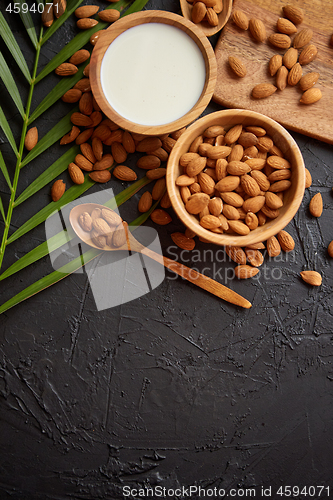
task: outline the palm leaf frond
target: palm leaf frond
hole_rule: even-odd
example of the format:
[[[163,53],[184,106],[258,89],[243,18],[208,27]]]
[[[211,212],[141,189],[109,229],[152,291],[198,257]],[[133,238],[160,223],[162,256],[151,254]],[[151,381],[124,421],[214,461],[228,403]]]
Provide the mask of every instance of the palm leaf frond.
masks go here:
[[[16,156],[18,156],[18,152],[14,137],[8,122],[2,109],[0,105],[0,126],[2,129],[4,133]]]
[[[24,57],[21,50],[2,13],[0,11],[0,35],[7,46],[11,54],[27,80],[30,85],[31,79],[31,75]]]
[[[5,59],[4,58],[2,53],[0,51],[0,76],[9,93],[23,119],[25,114],[21,98],[15,81],[13,77]]]

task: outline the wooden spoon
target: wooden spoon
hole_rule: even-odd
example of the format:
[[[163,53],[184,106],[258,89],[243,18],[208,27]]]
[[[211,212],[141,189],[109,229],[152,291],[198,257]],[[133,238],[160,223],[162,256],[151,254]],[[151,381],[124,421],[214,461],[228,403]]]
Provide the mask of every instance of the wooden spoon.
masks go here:
[[[77,236],[84,242],[90,246],[102,251],[114,251],[123,250],[141,253],[158,262],[192,283],[229,302],[245,308],[249,308],[253,305],[247,300],[232,290],[208,277],[175,261],[154,252],[137,241],[128,229],[128,224],[119,218],[120,224],[110,228],[109,239],[108,241],[111,245],[100,246],[95,243],[96,240],[92,241],[90,232],[84,230],[80,225],[79,218],[84,212],[91,214],[94,209],[104,209],[115,215],[114,211],[102,205],[90,203],[75,206],[71,211],[69,215],[69,220],[72,227]]]
[[[232,7],[232,0],[222,0],[223,6],[222,12],[218,14],[218,26],[212,26],[206,21],[196,24],[196,26],[200,27],[206,36],[209,37],[215,34],[223,28],[227,22],[230,16]],[[180,0],[181,9],[184,17],[192,22],[192,13],[193,5],[186,0]]]

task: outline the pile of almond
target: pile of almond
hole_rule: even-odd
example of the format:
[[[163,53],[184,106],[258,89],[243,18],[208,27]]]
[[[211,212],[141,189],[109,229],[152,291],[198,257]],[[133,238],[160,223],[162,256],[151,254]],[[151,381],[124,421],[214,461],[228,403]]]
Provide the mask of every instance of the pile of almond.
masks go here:
[[[80,214],[78,221],[82,229],[87,233],[88,233],[92,243],[99,248],[103,249],[107,247],[112,248],[118,248],[124,245],[127,239],[123,220],[116,212],[108,208],[95,208],[90,212],[84,212]]]
[[[298,83],[303,93],[300,99],[300,103],[305,104],[312,104],[320,100],[322,96],[321,89],[314,87],[319,78],[318,72],[311,72],[303,75],[303,67],[311,62],[316,58],[318,50],[315,45],[311,43],[313,32],[310,28],[304,28],[299,31],[297,26],[303,21],[303,13],[300,8],[292,5],[287,5],[283,7],[284,17],[278,19],[276,26],[276,32],[267,37],[264,23],[259,19],[248,19],[245,13],[239,10],[234,10],[232,18],[235,24],[242,30],[249,30],[254,40],[259,43],[266,41],[272,46],[285,51],[284,55],[276,54],[269,60],[269,71],[270,75],[275,77],[275,85],[268,82],[261,83],[255,86],[252,91],[252,97],[256,99],[266,98],[273,94],[278,90],[284,90],[287,85],[295,87]],[[228,59],[230,67],[237,76],[242,77],[246,76],[246,68],[243,62],[232,56]]]
[[[193,23],[198,24],[203,23],[207,25],[213,26],[217,26],[219,22],[218,15],[222,12],[223,8],[223,0],[186,0],[193,5],[191,12],[191,18]]]
[[[283,205],[284,192],[291,186],[291,164],[262,127],[237,124],[226,130],[222,126],[216,125],[209,127],[192,142],[188,152],[182,155],[179,162],[184,172],[176,179],[176,185],[180,187],[180,192],[187,211],[198,216],[199,224],[206,229],[216,233],[247,235],[252,230],[279,216],[279,210]]]

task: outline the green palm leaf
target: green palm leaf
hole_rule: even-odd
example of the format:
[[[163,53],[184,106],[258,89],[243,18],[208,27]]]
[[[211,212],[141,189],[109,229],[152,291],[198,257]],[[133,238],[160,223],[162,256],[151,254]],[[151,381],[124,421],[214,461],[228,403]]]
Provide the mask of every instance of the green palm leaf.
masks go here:
[[[91,249],[62,267],[58,270],[53,272],[45,277],[42,278],[19,293],[10,299],[0,307],[0,314],[1,314],[21,302],[45,289],[50,286],[58,282],[82,267],[83,263],[86,264],[101,254],[102,252],[96,249]],[[147,213],[141,215],[134,221],[130,223],[130,226],[138,226],[144,223],[158,204],[160,200],[158,200]]]
[[[19,293],[9,300],[4,304],[0,308],[0,314],[6,311],[12,307],[63,279],[70,274],[74,272],[78,269],[82,267],[82,257],[80,256],[67,264],[58,270],[53,272],[47,276],[42,278]],[[87,252],[83,255],[84,259],[84,264],[90,261],[102,253],[103,252],[93,249]]]
[[[0,195],[0,212],[2,216],[4,221],[6,221],[6,218],[3,205],[2,200]]]
[[[0,34],[8,48],[11,54],[21,70],[23,74],[29,83],[30,85],[31,80],[31,76],[26,62],[24,57],[16,41],[14,36],[11,31],[2,13],[0,11]]]
[[[23,119],[25,114],[23,106],[19,92],[17,86],[9,68],[4,58],[2,53],[0,51],[0,76],[2,80],[13,100]]]
[[[35,48],[36,49],[37,49],[38,41],[36,31],[28,8],[26,12],[24,10],[23,4],[27,5],[29,7],[27,3],[23,0],[17,0],[20,5],[20,16],[29,36]]]
[[[90,29],[82,31],[78,34],[52,59],[38,75],[36,79],[36,83],[43,79],[46,76],[69,58],[78,50],[88,43],[90,38],[92,34],[102,29],[106,28],[109,24],[105,22],[99,22],[97,25]],[[116,3],[106,8],[112,8],[120,10],[130,4],[132,0],[120,0]]]
[[[72,129],[72,124],[70,119],[73,112],[79,110],[76,108],[74,108],[49,131],[25,157],[21,164],[21,168],[27,164],[47,149],[61,138],[68,132]]]
[[[76,9],[78,7],[79,7],[83,0],[74,0],[70,2],[69,2],[67,6],[66,10],[59,18],[54,21],[50,28],[49,27],[43,36],[41,43],[42,46],[54,33],[70,16]]]
[[[71,77],[67,78],[63,78],[44,99],[38,106],[31,115],[28,121],[28,125],[29,125],[54,104],[58,99],[62,97],[65,92],[73,87],[82,77],[84,68],[81,68],[76,74]]]
[[[69,237],[66,231],[61,231],[46,242],[44,242],[19,259],[0,275],[0,281],[14,274],[47,255],[51,252],[61,247],[61,246],[69,241]],[[135,182],[111,199],[106,205],[111,209],[114,205],[119,206],[124,203],[143,187],[152,181],[145,177]]]
[[[14,138],[11,130],[7,120],[1,107],[0,108],[0,126],[2,129],[8,140],[8,141],[12,148],[16,156],[18,156],[18,152]]]
[[[22,192],[15,201],[14,206],[17,206],[37,192],[63,172],[68,168],[69,163],[73,162],[75,157],[80,151],[79,146],[74,146],[68,150],[57,160],[49,167]]]
[[[0,150],[0,168],[7,183],[9,188],[12,189],[12,184],[10,180],[9,174],[5,163],[2,154]]]

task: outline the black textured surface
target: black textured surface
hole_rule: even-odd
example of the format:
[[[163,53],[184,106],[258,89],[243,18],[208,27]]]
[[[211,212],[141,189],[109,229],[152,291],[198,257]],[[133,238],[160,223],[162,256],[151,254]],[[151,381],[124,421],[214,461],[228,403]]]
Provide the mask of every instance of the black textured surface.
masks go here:
[[[158,229],[164,254],[199,269],[241,293],[253,303],[252,310],[242,310],[216,298],[168,272],[163,283],[148,295],[124,305],[98,312],[85,275],[73,275],[1,315],[0,398],[1,411],[0,458],[0,500],[113,500],[125,498],[140,498],[140,494],[127,496],[123,487],[139,488],[156,486],[170,490],[191,485],[208,489],[223,489],[235,498],[261,496],[262,488],[271,488],[271,498],[287,498],[276,493],[280,486],[325,486],[323,492],[308,490],[292,498],[327,498],[327,487],[333,488],[332,470],[333,454],[332,390],[333,377],[332,288],[333,264],[325,250],[332,239],[332,146],[293,133],[314,180],[297,215],[287,228],[296,241],[296,250],[273,261],[266,258],[258,279],[237,282],[230,278],[233,267],[222,251],[199,242],[191,255],[174,247],[169,234],[183,228],[174,215],[172,224]],[[1,283],[1,303],[53,269],[48,257]],[[23,169],[20,178],[20,192],[65,150],[56,145]],[[45,239],[45,231],[43,224],[8,247],[4,268]],[[13,230],[50,201],[49,186],[14,211]],[[43,48],[42,66],[76,31],[74,22],[68,22]],[[69,110],[68,106],[60,102],[36,122],[41,136]],[[17,16],[8,19],[31,67],[34,53]],[[323,273],[322,287],[311,287],[300,281],[299,272],[306,269],[314,269]],[[323,194],[324,212],[320,219],[311,218],[308,209],[309,200],[318,190]],[[20,121],[1,87],[1,102],[19,135]],[[122,216],[129,221],[136,217],[139,194],[120,208]],[[178,12],[180,7],[176,1],[156,0],[146,6]],[[38,102],[58,80],[52,74],[39,85]],[[110,186],[118,193],[124,186],[114,179]],[[10,165],[10,149],[3,143],[3,154]],[[206,112],[219,109],[213,102]],[[17,79],[22,78],[11,63]],[[186,489],[180,498],[188,498]]]

